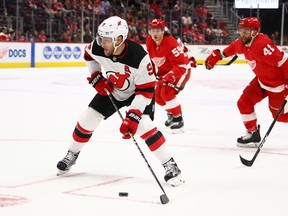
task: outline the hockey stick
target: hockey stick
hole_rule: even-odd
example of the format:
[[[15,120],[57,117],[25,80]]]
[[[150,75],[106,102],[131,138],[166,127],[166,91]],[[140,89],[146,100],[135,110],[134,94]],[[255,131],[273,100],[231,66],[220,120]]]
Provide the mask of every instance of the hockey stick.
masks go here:
[[[177,90],[182,91],[184,89],[184,85],[183,87],[179,87],[171,83],[168,82],[166,83],[165,84],[171,87],[176,89]]]
[[[144,154],[138,144],[135,138],[132,133],[129,132],[129,134],[132,139],[134,143],[137,147],[139,151],[146,163],[154,178],[158,184],[164,194],[163,193],[160,197],[160,200],[162,204],[167,204],[169,201],[169,199],[161,184],[158,179],[150,165]],[[105,90],[110,100],[118,114],[122,121],[124,120],[124,119],[113,98],[109,91],[106,88]]]
[[[283,109],[287,102],[287,100],[285,99],[282,105],[278,111],[277,114],[274,119],[265,135],[260,144],[258,147],[257,151],[256,152],[251,160],[244,159],[240,154],[239,157],[240,155],[240,159],[243,165],[250,167],[252,166],[263,145],[264,144],[272,129],[279,117]]]
[[[185,85],[181,87],[179,87],[171,83],[167,82],[165,84],[171,87],[176,89],[177,90],[182,91],[183,90]],[[163,83],[162,80],[159,79],[159,77],[156,77],[156,80]]]
[[[232,64],[238,57],[238,55],[234,55],[232,59],[228,62],[223,64],[216,64],[216,66],[228,66]],[[200,65],[206,65],[204,64],[197,64]]]

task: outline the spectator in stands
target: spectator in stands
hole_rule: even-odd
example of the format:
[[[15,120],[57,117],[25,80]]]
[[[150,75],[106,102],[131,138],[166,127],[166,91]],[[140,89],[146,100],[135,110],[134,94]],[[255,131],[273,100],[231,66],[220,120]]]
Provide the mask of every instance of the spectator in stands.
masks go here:
[[[200,32],[203,33],[205,32],[208,27],[209,29],[209,27],[208,23],[207,23],[205,18],[199,18],[199,21],[197,21]]]
[[[180,36],[179,32],[179,28],[173,28],[171,32],[171,35],[175,38],[179,38],[179,34]]]
[[[180,7],[179,8],[178,4],[175,4],[172,10],[171,17],[171,22],[175,22],[176,21],[178,25],[179,23],[179,19],[181,16],[180,17],[181,12]]]
[[[11,40],[7,32],[7,28],[5,27],[0,27],[0,42],[6,42],[11,41]]]
[[[188,38],[186,33],[184,33],[182,39],[182,41],[184,45],[189,43],[190,42]]]
[[[45,11],[48,15],[52,15],[53,16],[57,14],[58,13],[57,6],[54,4],[52,4],[52,8],[50,8],[47,4],[44,9],[45,9]]]
[[[81,29],[78,29],[75,34],[73,34],[72,38],[72,42],[79,43],[83,42],[82,41],[82,34]]]
[[[200,3],[200,4],[196,6],[195,10],[197,14],[198,17],[200,18],[204,17],[206,18],[209,12],[209,10],[205,5],[204,7],[203,3]]]
[[[280,45],[280,41],[279,32],[278,31],[274,31],[276,32],[272,33],[270,37],[271,39],[275,44]]]
[[[104,0],[103,2],[102,0],[102,7],[104,8],[105,14],[107,14],[111,13],[112,9],[111,11],[111,5],[109,1],[108,0]]]
[[[67,31],[63,31],[63,32],[59,38],[58,38],[57,42],[70,43],[72,42],[71,35],[69,30],[65,30]]]
[[[131,38],[129,39],[136,42],[137,43],[142,44],[142,42],[137,34],[135,35]]]
[[[160,4],[155,0],[153,0],[151,4],[150,3],[150,8],[152,11],[153,9],[155,13],[155,17],[160,18],[162,14],[162,12],[158,5]]]
[[[216,37],[214,31],[212,29],[212,25],[210,25],[207,29],[206,27],[205,34],[205,39],[209,45],[210,44],[211,44],[214,39],[215,41]]]
[[[92,34],[89,28],[85,28],[85,33],[83,37],[83,42],[86,43],[91,43],[93,40]]]
[[[19,30],[18,31],[18,37],[17,42],[27,42],[26,36],[25,35],[21,29]]]
[[[31,31],[27,31],[26,34],[26,38],[28,42],[36,42],[37,40],[37,39],[34,35],[34,34],[33,30],[29,30]]]
[[[192,23],[192,21],[191,17],[188,12],[187,10],[184,15],[184,17],[183,15],[181,20],[183,25],[187,25],[191,27]]]
[[[44,30],[42,30],[44,29],[40,30],[40,34],[38,35],[37,40],[39,42],[46,42],[47,38]]]
[[[218,28],[222,30],[222,33],[225,38],[229,33],[229,30],[227,28],[227,23],[223,20],[222,20],[218,22]]]
[[[0,27],[0,42],[6,42],[10,41],[9,35],[7,33],[7,28],[5,26],[1,26],[3,27]]]
[[[31,0],[29,0],[28,3],[30,8],[33,9],[37,9],[37,5],[35,1]]]
[[[128,23],[129,33],[131,33],[132,36],[137,35],[137,30],[136,26],[135,21],[133,18],[132,21]]]
[[[143,44],[145,44],[147,36],[148,36],[147,31],[147,29],[146,28],[142,28],[139,35],[139,38]]]
[[[204,36],[199,32],[198,25],[196,24],[194,24],[191,30],[192,30],[192,33],[195,43],[199,44],[203,44],[205,41]]]

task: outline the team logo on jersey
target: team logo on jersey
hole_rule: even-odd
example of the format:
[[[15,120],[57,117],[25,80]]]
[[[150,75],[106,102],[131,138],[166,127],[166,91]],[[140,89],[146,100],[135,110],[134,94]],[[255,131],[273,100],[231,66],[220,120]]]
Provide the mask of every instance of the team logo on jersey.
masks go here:
[[[254,60],[251,61],[247,60],[248,65],[249,65],[252,70],[255,69],[256,65],[256,61]]]
[[[152,60],[156,67],[160,67],[165,63],[166,59],[165,55],[164,57],[156,57],[152,58]]]
[[[127,90],[130,86],[130,82],[128,78],[130,77],[131,72],[128,66],[126,64],[124,67],[124,72],[118,72],[110,71],[106,72],[108,78],[111,83],[117,88],[122,91],[123,91]]]

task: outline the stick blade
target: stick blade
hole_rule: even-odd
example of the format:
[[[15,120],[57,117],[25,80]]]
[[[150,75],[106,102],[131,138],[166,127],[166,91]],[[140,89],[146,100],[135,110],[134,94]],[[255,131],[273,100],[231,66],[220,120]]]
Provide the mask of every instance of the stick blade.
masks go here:
[[[251,167],[253,165],[254,161],[252,158],[252,160],[248,160],[244,158],[240,155],[239,156],[241,161],[243,165],[248,166],[246,167]]]
[[[160,198],[161,202],[163,205],[168,203],[169,201],[169,199],[167,195],[165,194],[161,195]]]

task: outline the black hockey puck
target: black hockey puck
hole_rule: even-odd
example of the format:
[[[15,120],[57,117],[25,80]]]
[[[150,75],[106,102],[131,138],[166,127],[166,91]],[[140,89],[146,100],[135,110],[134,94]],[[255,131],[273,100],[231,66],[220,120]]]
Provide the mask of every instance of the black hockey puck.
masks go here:
[[[127,197],[128,196],[128,192],[119,192],[119,196],[122,197]]]

